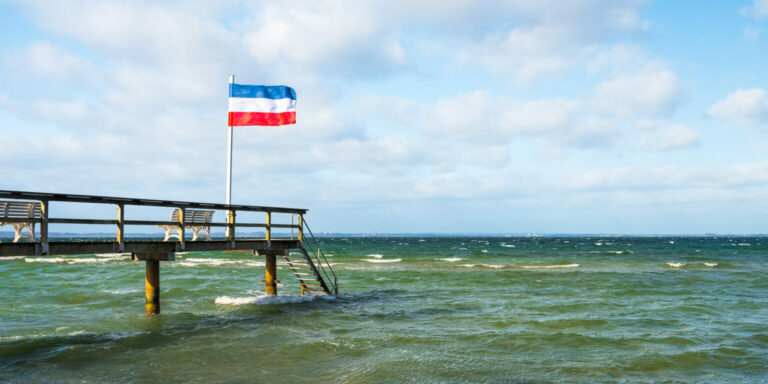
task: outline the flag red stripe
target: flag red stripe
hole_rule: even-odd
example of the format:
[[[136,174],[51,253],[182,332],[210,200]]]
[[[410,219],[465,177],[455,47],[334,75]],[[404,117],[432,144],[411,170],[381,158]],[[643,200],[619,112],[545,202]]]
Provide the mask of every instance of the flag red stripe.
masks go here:
[[[274,113],[252,112],[229,112],[229,126],[250,126],[254,125],[267,126],[276,126],[296,123],[296,111],[290,111],[292,112]]]

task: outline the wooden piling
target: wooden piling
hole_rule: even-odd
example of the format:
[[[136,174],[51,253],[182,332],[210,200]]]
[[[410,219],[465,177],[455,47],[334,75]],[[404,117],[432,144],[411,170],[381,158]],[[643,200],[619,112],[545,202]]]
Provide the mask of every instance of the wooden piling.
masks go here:
[[[266,285],[265,290],[266,295],[277,295],[277,278],[276,257],[276,253],[272,252],[267,252],[266,254],[265,281]]]
[[[159,264],[160,264],[158,260],[146,260],[145,298],[146,296],[145,311],[147,315],[160,314],[160,283],[159,276],[160,278]]]

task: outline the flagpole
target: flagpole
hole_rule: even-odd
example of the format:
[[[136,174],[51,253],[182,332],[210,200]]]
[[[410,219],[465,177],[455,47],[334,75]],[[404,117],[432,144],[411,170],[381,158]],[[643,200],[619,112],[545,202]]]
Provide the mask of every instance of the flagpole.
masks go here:
[[[229,124],[228,131],[228,141],[227,174],[226,199],[226,204],[231,204],[231,196],[232,162],[233,136],[233,126]],[[229,77],[229,83],[232,84],[234,83],[234,74]]]

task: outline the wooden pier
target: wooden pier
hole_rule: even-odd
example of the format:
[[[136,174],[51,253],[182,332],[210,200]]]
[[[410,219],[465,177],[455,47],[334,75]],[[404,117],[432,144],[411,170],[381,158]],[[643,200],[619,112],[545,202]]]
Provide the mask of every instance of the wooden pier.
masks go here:
[[[0,224],[15,224],[14,228],[28,227],[28,231],[38,227],[39,236],[28,236],[29,242],[19,238],[20,229],[16,230],[16,242],[0,242],[0,257],[95,254],[102,253],[130,253],[134,261],[145,261],[146,269],[145,293],[147,315],[160,313],[160,276],[159,265],[161,261],[175,261],[175,252],[214,251],[250,251],[253,255],[264,256],[266,260],[265,273],[265,293],[277,295],[276,268],[277,255],[284,258],[289,268],[298,280],[302,295],[338,294],[337,278],[305,220],[306,209],[226,204],[206,203],[100,196],[0,190]],[[114,226],[115,240],[93,241],[49,241],[49,228],[51,224],[109,225]],[[91,219],[56,217],[51,210],[51,202],[111,205],[115,207],[115,219]],[[147,226],[170,227],[178,232],[176,240],[130,240],[125,237],[125,226]],[[137,220],[125,220],[126,209],[133,206],[166,207],[176,210],[168,216],[179,221]],[[240,222],[236,220],[238,213],[257,212],[264,214],[264,222]],[[266,235],[262,238],[240,238],[236,236],[237,230],[261,228]],[[208,240],[188,241],[185,237],[186,229],[194,229],[196,238],[201,228],[207,228]],[[226,229],[224,239],[210,239],[210,227]],[[211,220],[211,211],[222,211],[226,221],[218,222]],[[280,229],[291,229],[290,237],[278,237],[273,232]],[[276,224],[277,217],[295,219],[296,223]],[[19,207],[29,207],[26,211]]]

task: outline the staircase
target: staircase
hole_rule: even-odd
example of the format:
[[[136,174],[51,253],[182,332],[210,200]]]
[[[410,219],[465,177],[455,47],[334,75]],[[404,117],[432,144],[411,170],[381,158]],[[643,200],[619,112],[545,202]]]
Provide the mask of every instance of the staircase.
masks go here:
[[[305,231],[300,231],[299,240],[302,242],[300,247],[283,256],[289,268],[296,277],[299,282],[301,289],[301,295],[308,295],[312,296],[323,295],[334,295],[338,294],[338,283],[336,275],[327,259],[321,249],[317,240],[309,228],[305,221],[300,219],[300,224]],[[305,233],[310,236],[304,236]]]

